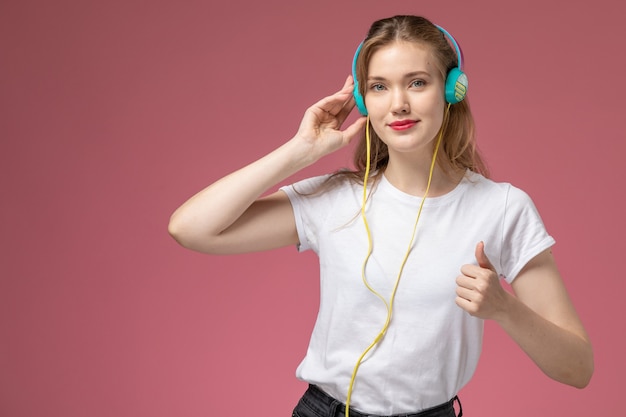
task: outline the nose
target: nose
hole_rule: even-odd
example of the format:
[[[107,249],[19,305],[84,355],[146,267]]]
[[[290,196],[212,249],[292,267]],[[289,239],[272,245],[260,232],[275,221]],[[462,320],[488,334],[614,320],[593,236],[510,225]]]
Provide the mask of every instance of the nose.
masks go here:
[[[407,97],[406,92],[400,89],[394,89],[391,99],[391,104],[390,111],[394,114],[404,114],[409,112],[410,108],[409,102]]]

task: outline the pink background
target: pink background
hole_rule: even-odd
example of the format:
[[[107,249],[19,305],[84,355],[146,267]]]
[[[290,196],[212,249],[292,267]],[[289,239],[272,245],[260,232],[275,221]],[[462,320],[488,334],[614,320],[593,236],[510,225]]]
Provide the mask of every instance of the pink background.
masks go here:
[[[620,1],[569,2],[480,0],[463,2],[286,0],[237,2],[167,1],[7,1],[0,3],[0,225],[0,415],[4,417],[197,416],[229,415],[288,416],[305,387],[293,374],[305,351],[317,308],[317,264],[313,253],[297,255],[294,248],[240,256],[209,257],[182,249],[166,234],[169,215],[186,198],[214,180],[277,147],[295,132],[305,107],[339,88],[349,71],[353,52],[372,20],[400,13],[422,14],[451,31],[463,47],[470,84],[469,97],[477,120],[479,140],[496,180],[512,182],[532,195],[556,244],[555,253],[573,299],[594,343],[597,369],[589,387],[579,391],[547,379],[498,327],[488,322],[484,353],[474,380],[461,393],[467,416],[564,416],[617,415],[623,395],[626,345],[624,302],[624,156],[625,152],[624,11]],[[341,151],[296,177],[325,172],[349,164],[349,153]]]

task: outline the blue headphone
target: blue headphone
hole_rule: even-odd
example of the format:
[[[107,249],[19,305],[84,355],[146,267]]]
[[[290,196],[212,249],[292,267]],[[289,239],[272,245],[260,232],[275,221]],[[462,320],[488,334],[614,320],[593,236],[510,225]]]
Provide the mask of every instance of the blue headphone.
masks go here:
[[[450,70],[447,75],[445,85],[445,98],[448,103],[455,104],[463,100],[466,96],[468,85],[468,79],[466,75],[462,70],[462,54],[460,48],[452,35],[440,26],[436,26],[450,41],[456,52],[458,65]],[[359,90],[359,86],[356,73],[356,66],[357,60],[363,45],[362,41],[358,47],[353,58],[352,69],[352,73],[354,81],[354,88],[353,93],[356,105],[359,111],[363,116],[367,116],[368,112],[364,103],[364,99]]]

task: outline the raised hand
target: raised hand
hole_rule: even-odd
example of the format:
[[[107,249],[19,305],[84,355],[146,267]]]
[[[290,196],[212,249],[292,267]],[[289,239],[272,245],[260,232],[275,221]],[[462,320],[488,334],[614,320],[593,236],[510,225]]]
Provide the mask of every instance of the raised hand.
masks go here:
[[[484,249],[484,242],[479,242],[476,246],[475,251],[475,255],[478,265],[468,264],[462,266],[461,273],[456,280],[457,286],[456,295],[456,304],[471,315],[484,319],[496,319],[498,315],[506,312],[507,299],[510,295],[500,284],[498,273],[486,255]]]
[[[300,139],[309,146],[308,155],[316,160],[349,144],[352,139],[357,136],[366,123],[366,117],[360,117],[344,130],[340,130],[343,124],[355,105],[353,95],[353,81],[352,76],[348,76],[342,89],[333,94],[322,99],[307,109],[304,115],[297,133],[294,139]]]

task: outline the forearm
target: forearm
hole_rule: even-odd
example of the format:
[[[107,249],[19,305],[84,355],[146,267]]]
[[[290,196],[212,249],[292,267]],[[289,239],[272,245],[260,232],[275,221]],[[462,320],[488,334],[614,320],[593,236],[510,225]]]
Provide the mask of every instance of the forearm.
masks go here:
[[[513,295],[509,293],[506,312],[496,319],[499,324],[545,374],[557,381],[579,388],[583,388],[588,384],[593,372],[593,354],[591,345],[584,331],[574,332],[559,326],[540,316]]]
[[[220,234],[231,225],[267,190],[281,181],[313,162],[306,154],[306,150],[295,140],[291,140],[267,155],[252,163],[222,178],[199,192],[184,203],[172,214],[168,228],[171,235],[184,246],[195,248],[199,242],[203,244],[210,239]]]

